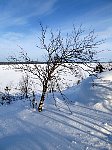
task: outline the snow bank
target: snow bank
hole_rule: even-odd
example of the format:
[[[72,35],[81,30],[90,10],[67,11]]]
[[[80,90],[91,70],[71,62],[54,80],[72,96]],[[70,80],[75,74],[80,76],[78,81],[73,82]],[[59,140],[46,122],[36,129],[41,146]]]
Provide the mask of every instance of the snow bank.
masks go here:
[[[112,71],[108,71],[97,75],[99,77],[91,76],[82,81],[82,83],[81,83],[63,91],[63,94],[67,96],[69,100],[67,101],[74,103],[80,103],[86,105],[93,106],[93,108],[108,112],[112,112]],[[62,99],[62,97],[58,95],[56,96],[60,99]]]

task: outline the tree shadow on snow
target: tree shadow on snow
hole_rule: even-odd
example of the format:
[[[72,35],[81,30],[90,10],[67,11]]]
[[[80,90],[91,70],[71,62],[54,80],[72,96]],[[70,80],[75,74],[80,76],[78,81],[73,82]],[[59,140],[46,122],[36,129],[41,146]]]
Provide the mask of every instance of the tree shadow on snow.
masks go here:
[[[94,138],[96,138],[101,141],[105,142],[109,142],[107,143],[112,144],[112,142],[107,140],[104,138],[103,137],[104,136],[108,137],[107,136],[107,134],[103,132],[102,131],[97,129],[98,128],[91,127],[93,126],[86,123],[88,122],[82,123],[82,121],[78,121],[78,118],[77,120],[78,116],[77,118],[73,119],[75,118],[71,118],[62,114],[59,113],[61,112],[56,112],[55,110],[55,112],[47,110],[47,111],[55,114],[55,115],[54,117],[47,115],[46,114],[48,113],[44,114],[40,114],[44,116],[45,116],[54,121],[58,123],[63,125],[65,128],[67,127],[77,130],[82,133],[90,136]],[[102,134],[103,135],[102,137],[94,134],[93,134],[90,132],[88,131],[92,131],[91,130],[98,133],[98,134]],[[61,120],[60,117],[58,119],[57,116],[61,116]],[[80,124],[75,126],[74,123],[76,124]],[[73,117],[72,114],[71,116]],[[69,123],[68,121],[69,119]],[[86,127],[86,131],[85,129]],[[94,126],[94,123],[93,124]],[[76,138],[76,135],[75,136]]]

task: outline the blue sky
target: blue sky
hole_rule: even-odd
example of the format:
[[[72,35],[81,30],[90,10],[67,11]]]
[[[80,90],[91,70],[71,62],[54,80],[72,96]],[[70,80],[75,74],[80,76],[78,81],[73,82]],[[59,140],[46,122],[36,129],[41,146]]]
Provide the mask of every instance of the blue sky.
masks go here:
[[[98,34],[100,39],[105,38],[106,38],[106,40],[104,44],[99,47],[99,49],[112,50],[112,44],[111,46],[112,40],[112,0],[0,0],[0,61],[5,61],[8,56],[14,54],[18,53],[20,50],[18,46],[18,45],[24,48],[32,58],[36,59],[38,56],[41,60],[41,55],[42,53],[36,46],[40,32],[39,22],[41,21],[44,25],[48,25],[51,28],[55,30],[60,29],[64,32],[68,32],[70,31],[73,24],[77,26],[81,24],[87,29],[90,28],[95,29],[97,35]],[[101,55],[100,53],[99,56],[104,62],[106,58],[110,60],[112,57],[112,52],[108,51],[106,51]]]

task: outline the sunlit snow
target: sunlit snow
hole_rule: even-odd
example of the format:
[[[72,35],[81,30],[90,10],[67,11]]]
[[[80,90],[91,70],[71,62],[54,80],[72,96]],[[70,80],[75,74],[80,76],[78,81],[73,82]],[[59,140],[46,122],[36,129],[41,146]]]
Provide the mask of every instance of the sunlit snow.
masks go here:
[[[0,150],[70,150],[112,150],[112,71],[107,71],[100,74],[98,74],[98,78],[92,76],[85,79],[78,85],[74,84],[69,88],[63,90],[63,94],[66,95],[67,99],[63,100],[59,93],[55,92],[55,101],[54,101],[51,93],[46,94],[46,99],[43,111],[40,113],[30,105],[30,101],[26,100],[20,100],[13,102],[9,105],[0,106]],[[5,79],[11,78],[12,82],[14,82],[13,77],[14,73],[13,75],[7,72],[8,77]],[[40,95],[37,95],[37,101],[39,102]],[[4,73],[2,71],[1,75]],[[2,79],[0,82],[2,83]],[[19,81],[19,75],[18,78]]]

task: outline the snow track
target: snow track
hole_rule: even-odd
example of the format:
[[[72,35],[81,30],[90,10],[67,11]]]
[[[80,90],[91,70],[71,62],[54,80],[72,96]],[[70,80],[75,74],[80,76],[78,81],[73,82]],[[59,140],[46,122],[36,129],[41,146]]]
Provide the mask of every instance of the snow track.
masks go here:
[[[18,101],[13,104],[6,107],[5,106],[0,109],[0,150],[27,150],[25,149],[32,150],[30,149],[37,150],[69,150],[67,149],[74,150],[102,150],[104,149],[111,150],[112,142],[112,114],[106,113],[99,111],[80,105],[71,105],[70,108],[72,112],[71,116],[63,102],[62,108],[58,109],[52,104],[46,105],[46,106],[43,112],[39,113],[37,111],[33,111],[30,107],[29,102],[20,102]]]

